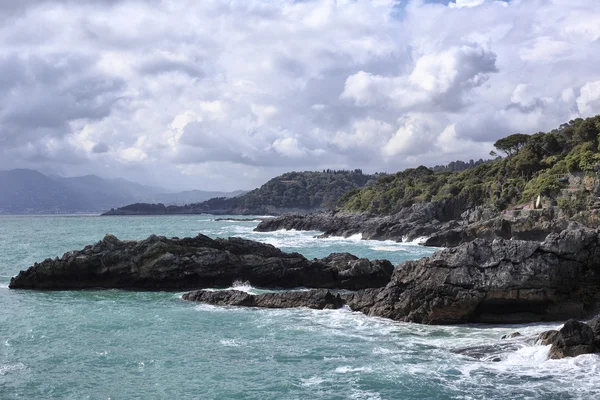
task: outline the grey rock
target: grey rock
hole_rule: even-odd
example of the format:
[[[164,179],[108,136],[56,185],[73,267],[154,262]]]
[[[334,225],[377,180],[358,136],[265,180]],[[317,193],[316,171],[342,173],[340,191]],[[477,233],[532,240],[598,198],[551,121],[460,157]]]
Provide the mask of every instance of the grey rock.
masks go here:
[[[542,345],[551,345],[553,344],[559,339],[560,335],[559,331],[555,330],[551,330],[543,332],[538,336],[538,337],[536,341],[537,344]]]
[[[394,270],[390,282],[383,288],[340,294],[341,299],[352,309],[369,315],[389,318],[393,320],[435,324],[450,324],[480,322],[495,323],[519,323],[543,321],[563,321],[570,318],[583,318],[592,312],[598,303],[600,283],[600,252],[600,244],[597,231],[572,224],[569,230],[550,235],[544,243],[525,241],[497,239],[493,241],[478,239],[460,246],[440,251],[429,257],[402,263]]]
[[[591,328],[594,334],[594,343],[596,347],[600,350],[600,318],[596,317],[586,323],[591,327]]]
[[[558,332],[552,344],[549,354],[549,359],[559,359],[567,357],[573,357],[584,354],[588,354],[596,352],[596,348],[594,344],[594,333],[591,327],[586,324],[570,318]]]
[[[185,300],[206,303],[216,305],[224,305],[267,308],[295,308],[302,307],[316,309],[336,309],[342,307],[345,303],[338,294],[325,289],[318,290],[285,292],[277,292],[254,295],[239,291],[234,290],[214,291],[199,290],[184,294],[183,299]]]
[[[568,228],[570,221],[559,213],[556,207],[550,207],[539,210],[530,209],[507,211],[503,213],[481,206],[465,210],[450,200],[438,202],[415,204],[391,215],[380,215],[342,211],[319,212],[303,215],[288,215],[263,221],[256,227],[257,231],[272,231],[284,229],[309,230],[323,231],[322,237],[337,236],[346,237],[361,233],[364,239],[380,240],[411,241],[420,238],[426,238],[422,245],[434,247],[453,247],[472,241],[477,238],[490,240],[499,239],[511,239],[543,242],[550,233],[559,233]],[[597,227],[597,220],[592,218],[588,220],[581,220],[586,226]]]

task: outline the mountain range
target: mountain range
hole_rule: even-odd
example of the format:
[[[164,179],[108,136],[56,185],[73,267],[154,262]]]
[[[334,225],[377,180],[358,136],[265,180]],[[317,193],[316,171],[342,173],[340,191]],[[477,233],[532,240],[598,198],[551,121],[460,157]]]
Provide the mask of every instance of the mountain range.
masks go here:
[[[15,169],[6,171],[0,171],[0,214],[32,214],[55,213],[95,213],[137,202],[145,202],[171,204],[185,204],[204,201],[216,197],[234,197],[245,193],[244,191],[230,192],[222,192],[195,190],[179,192],[171,192],[163,188],[143,185],[120,178],[107,179],[94,175],[88,175],[76,177],[63,177],[52,175],[45,175],[38,171],[27,169]]]

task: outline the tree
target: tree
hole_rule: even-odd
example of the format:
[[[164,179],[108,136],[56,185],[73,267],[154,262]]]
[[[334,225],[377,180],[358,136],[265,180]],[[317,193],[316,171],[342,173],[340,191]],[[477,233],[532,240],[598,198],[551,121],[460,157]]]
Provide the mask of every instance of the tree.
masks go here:
[[[508,156],[518,153],[521,148],[527,143],[529,139],[529,135],[517,133],[500,139],[494,143],[494,147],[498,150],[504,152]]]
[[[586,142],[591,141],[595,142],[597,140],[599,132],[595,119],[589,118],[580,123],[576,129],[575,128],[575,133],[574,138],[577,143],[582,143]]]

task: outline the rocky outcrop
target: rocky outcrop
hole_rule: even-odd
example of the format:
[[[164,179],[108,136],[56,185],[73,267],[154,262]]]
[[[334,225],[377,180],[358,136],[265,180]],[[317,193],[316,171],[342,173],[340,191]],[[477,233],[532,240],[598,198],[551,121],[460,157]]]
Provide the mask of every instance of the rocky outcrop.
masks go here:
[[[234,290],[213,291],[201,290],[184,294],[183,299],[186,300],[211,304],[216,305],[225,305],[270,308],[292,308],[303,307],[315,309],[337,309],[342,307],[346,302],[337,294],[325,289],[319,289],[317,290],[267,293],[256,295],[252,295],[245,292]]]
[[[582,318],[595,306],[600,280],[600,249],[597,231],[575,226],[558,234],[550,234],[544,243],[498,239],[491,242],[480,239],[436,253],[432,257],[403,263],[396,270],[391,281],[382,293],[387,293],[387,298],[381,298],[371,310],[371,314],[397,319],[430,323],[489,322],[499,323],[564,320],[571,317]]]
[[[544,345],[551,345],[548,357],[551,359],[559,359],[567,357],[574,357],[579,355],[600,352],[600,347],[597,346],[595,342],[594,330],[590,324],[598,320],[592,320],[588,324],[580,322],[574,319],[569,319],[559,331],[553,330],[544,332],[538,336],[538,343]]]
[[[383,216],[366,213],[338,212],[325,212],[302,215],[288,215],[263,221],[256,227],[256,231],[272,231],[284,229],[324,232],[322,236],[341,236],[346,237],[361,233],[363,239],[405,241],[422,240],[422,245],[434,247],[454,247],[475,240],[476,238],[492,240],[497,239],[511,239],[537,241],[543,241],[548,234],[561,232],[568,227],[569,221],[554,208],[514,210],[501,213],[485,207],[477,207],[458,214],[454,207],[444,203],[422,203],[406,208],[396,214]]]
[[[457,228],[461,225],[455,220],[449,219],[452,214],[442,203],[423,203],[408,207],[396,214],[383,216],[366,213],[359,213],[335,211],[315,213],[303,215],[289,215],[263,221],[255,228],[256,231],[265,232],[285,229],[290,230],[319,231],[324,232],[322,237],[335,236],[347,237],[358,234],[362,234],[363,239],[383,240],[408,241],[430,236],[441,230],[448,230]]]
[[[440,324],[450,324],[476,322],[509,323],[565,320],[569,318],[582,318],[597,309],[600,285],[600,245],[598,231],[574,225],[559,234],[550,234],[543,243],[537,242],[499,239],[492,241],[478,239],[454,248],[442,250],[427,258],[402,263],[395,269],[390,282],[385,288],[348,294],[339,294],[342,301],[352,309],[370,315],[405,321]],[[279,296],[296,296],[292,291]],[[259,301],[254,306],[261,306]]]
[[[471,210],[462,214],[457,226],[449,229],[441,229],[430,236],[423,244],[427,246],[440,247],[452,247],[469,242],[477,238],[492,240],[497,238],[536,241],[544,241],[548,234],[561,232],[569,226],[569,220],[560,215],[555,208],[548,208],[537,210],[531,209],[507,211],[503,213],[496,213],[480,208]]]
[[[82,250],[65,253],[62,258],[48,259],[21,272],[11,280],[10,287],[14,289],[62,289],[115,288],[149,290],[178,290],[221,287],[227,287],[237,280],[247,281],[256,287],[275,288],[291,288],[298,287],[360,289],[386,286],[394,269],[389,261],[360,259],[347,253],[333,254],[322,260],[309,260],[297,253],[286,253],[270,245],[238,238],[214,239],[201,235],[191,238],[167,238],[153,235],[142,241],[122,241],[109,234],[103,240]]]

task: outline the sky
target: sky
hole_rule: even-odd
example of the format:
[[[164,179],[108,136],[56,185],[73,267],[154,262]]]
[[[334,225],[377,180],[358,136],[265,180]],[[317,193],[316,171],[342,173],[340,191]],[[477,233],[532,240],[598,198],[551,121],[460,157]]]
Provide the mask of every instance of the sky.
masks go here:
[[[531,133],[550,130],[571,119],[600,114],[600,0],[459,0],[453,1],[385,0],[0,0],[0,169],[29,168],[66,176],[95,174],[106,177],[122,177],[142,183],[174,189],[236,190],[254,188],[285,171],[362,168],[366,172],[393,172],[420,165],[431,166],[457,160],[487,158],[495,140],[513,133]]]

